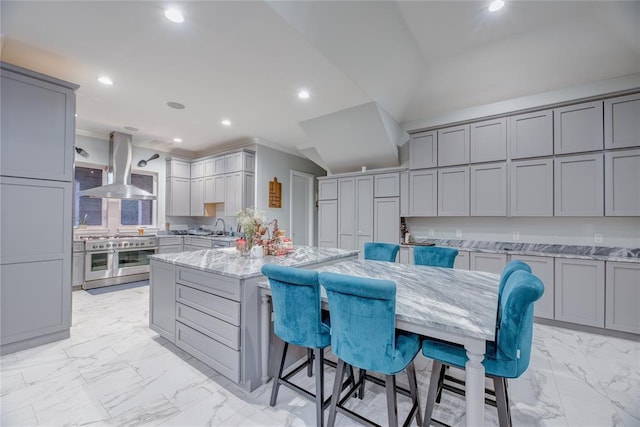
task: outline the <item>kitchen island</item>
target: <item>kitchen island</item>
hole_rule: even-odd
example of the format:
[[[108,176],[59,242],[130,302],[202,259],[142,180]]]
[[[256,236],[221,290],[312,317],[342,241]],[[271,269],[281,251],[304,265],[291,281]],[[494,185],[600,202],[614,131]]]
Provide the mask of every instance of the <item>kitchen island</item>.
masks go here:
[[[262,266],[267,263],[296,267],[317,268],[339,262],[357,258],[358,251],[329,248],[298,247],[286,256],[256,258],[241,256],[239,252],[232,249],[215,249],[154,255],[149,257],[151,261],[150,282],[150,307],[149,318],[150,328],[188,353],[202,361],[244,388],[251,391],[262,384],[263,370],[260,362],[261,346],[268,337],[261,336],[261,303],[258,282],[265,279],[261,272]]]

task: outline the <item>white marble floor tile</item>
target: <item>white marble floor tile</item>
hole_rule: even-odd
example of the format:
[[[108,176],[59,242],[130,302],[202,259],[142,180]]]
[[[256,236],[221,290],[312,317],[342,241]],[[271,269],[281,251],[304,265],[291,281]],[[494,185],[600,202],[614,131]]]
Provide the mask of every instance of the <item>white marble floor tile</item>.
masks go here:
[[[32,405],[28,405],[16,410],[8,410],[0,404],[0,425],[5,426],[34,426],[38,424],[37,419],[33,410]]]

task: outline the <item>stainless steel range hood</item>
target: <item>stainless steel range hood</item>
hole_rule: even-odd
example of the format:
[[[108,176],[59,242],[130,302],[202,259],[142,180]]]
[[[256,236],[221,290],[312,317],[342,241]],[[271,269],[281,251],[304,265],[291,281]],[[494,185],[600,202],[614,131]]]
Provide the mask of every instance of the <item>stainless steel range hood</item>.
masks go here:
[[[132,199],[137,200],[155,200],[156,196],[131,184],[130,176],[132,160],[132,139],[131,135],[114,131],[110,135],[110,154],[109,159],[113,182],[107,185],[88,189],[80,192],[80,196],[98,198]]]

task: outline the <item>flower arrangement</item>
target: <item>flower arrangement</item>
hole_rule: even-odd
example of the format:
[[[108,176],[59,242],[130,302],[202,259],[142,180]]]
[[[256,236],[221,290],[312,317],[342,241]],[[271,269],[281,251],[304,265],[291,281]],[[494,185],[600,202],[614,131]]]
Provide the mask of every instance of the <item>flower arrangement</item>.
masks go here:
[[[248,208],[238,212],[235,217],[245,236],[244,242],[240,242],[238,247],[243,246],[240,252],[248,252],[254,245],[264,246],[266,255],[282,255],[286,253],[281,250],[281,233],[278,227],[278,223],[277,219],[272,219],[271,221],[267,221],[263,213]]]

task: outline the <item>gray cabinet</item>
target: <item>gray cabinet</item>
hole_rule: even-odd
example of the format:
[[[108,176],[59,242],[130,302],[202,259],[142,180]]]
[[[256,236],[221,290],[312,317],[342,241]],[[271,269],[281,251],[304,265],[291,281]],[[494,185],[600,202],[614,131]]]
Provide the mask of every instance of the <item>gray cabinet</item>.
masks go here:
[[[538,277],[544,284],[544,292],[541,298],[534,304],[534,313],[536,317],[550,319],[554,319],[554,297],[555,291],[554,280],[554,258],[550,257],[519,255],[511,255],[511,260],[520,260],[528,264],[532,268],[532,273]]]
[[[400,216],[405,217],[410,215],[410,206],[409,183],[409,172],[401,172],[400,175]]]
[[[74,249],[72,263],[72,287],[76,289],[83,285],[84,281],[84,261],[85,257],[84,250],[84,242],[73,242]],[[76,251],[76,244],[79,244],[82,248],[78,251]]]
[[[212,159],[214,164],[213,168],[214,170],[213,174],[215,175],[224,174],[225,172],[225,156],[219,156]]]
[[[475,123],[470,124],[470,162],[475,163],[506,160],[506,119],[502,118]]]
[[[225,191],[225,175],[213,175],[215,176],[205,177],[204,180],[204,203],[224,203]]]
[[[351,177],[338,179],[338,248],[351,250],[356,249],[355,234],[355,207],[356,195],[355,178]]]
[[[507,212],[507,185],[506,162],[492,163],[478,165],[472,165],[470,168],[470,216],[506,216]]]
[[[409,169],[419,169],[432,168],[437,166],[438,157],[437,156],[437,131],[429,131],[412,134],[409,141]]]
[[[332,200],[338,198],[338,186],[337,179],[334,178],[330,179],[318,179],[318,196],[319,200]]]
[[[462,125],[438,130],[438,147],[437,151],[438,159],[438,166],[460,165],[469,163],[469,125]]]
[[[384,174],[377,174],[373,176],[374,180],[374,197],[400,197],[400,178],[399,173],[386,173]]]
[[[337,240],[338,228],[337,220],[338,216],[338,204],[337,200],[320,200],[318,203],[318,245],[321,247],[337,248],[338,244]]]
[[[512,161],[510,165],[510,216],[553,216],[553,159],[549,158],[540,158],[542,159]]]
[[[492,253],[470,252],[470,270],[488,272],[496,274],[501,274],[507,262],[507,254]]]
[[[203,178],[204,174],[204,162],[202,161],[195,161],[190,164],[190,178],[192,179],[199,178]]]
[[[640,334],[640,264],[613,262],[606,262],[606,310],[605,327],[609,329],[633,333]]]
[[[439,168],[437,181],[438,187],[438,216],[469,216],[469,203],[470,199],[469,192],[469,167]]]
[[[460,269],[469,270],[470,268],[470,255],[469,251],[465,251],[459,250],[458,254],[455,259],[453,268],[456,269]]]
[[[229,173],[225,174],[225,214],[229,216],[235,215],[239,210],[243,209],[243,176],[241,172],[237,172],[233,173]]]
[[[166,174],[167,178],[173,177],[178,178],[182,178],[191,179],[191,166],[189,162],[181,160],[175,159],[167,159],[166,164]]]
[[[605,152],[605,216],[640,216],[640,149],[634,149],[632,150],[618,150]]]
[[[158,239],[158,248],[157,252],[161,254],[166,253],[175,253],[183,251],[183,236],[160,236]]]
[[[237,172],[243,170],[243,165],[242,152],[235,153],[229,154],[225,156],[225,173]]]
[[[554,109],[554,154],[566,154],[590,151],[602,150],[603,146],[603,106],[602,101],[592,102],[574,105]]]
[[[356,244],[361,256],[364,254],[364,243],[374,241],[374,214],[373,210],[374,192],[374,177],[370,175],[366,176],[359,176],[355,178],[356,193],[356,198],[355,211],[351,211],[351,214],[355,213]],[[399,221],[399,207],[396,213],[397,221]],[[343,209],[339,204],[339,209]],[[349,213],[345,212],[345,215]]]
[[[413,264],[413,248],[404,246],[401,246],[399,252],[398,257],[398,261],[400,264],[409,265]]]
[[[203,160],[203,176],[205,177],[209,177],[215,175],[215,160],[212,158],[208,159]]]
[[[509,118],[509,123],[510,131],[509,140],[510,158],[514,159],[543,156],[549,156],[553,154],[553,116],[551,110],[520,114]]]
[[[151,261],[150,276],[150,282],[154,284],[150,288],[149,327],[171,342],[175,343],[175,306],[176,292],[175,288],[176,278],[175,269],[174,265],[153,261]]]
[[[203,187],[204,179],[202,178],[190,179],[190,216],[204,216],[204,185]]]
[[[640,93],[626,96],[604,100],[604,144],[607,149],[617,148],[640,147]]]
[[[562,157],[555,157],[554,162],[554,212],[556,216],[602,216],[604,211],[603,176],[603,153],[592,154]]]
[[[556,258],[555,263],[555,318],[559,320],[596,327],[604,327],[605,323],[605,270],[604,261]]]
[[[166,192],[166,215],[171,216],[190,216],[191,204],[190,194],[191,188],[191,180],[188,178],[178,178],[172,177],[167,179]]]
[[[400,225],[399,206],[400,202],[398,197],[391,197],[387,198],[374,198],[374,240],[377,242],[394,243],[398,243],[400,239]]]
[[[426,170],[415,170],[409,172],[409,214],[412,216],[438,216],[438,189],[437,185],[438,179],[438,169],[428,169]]]

